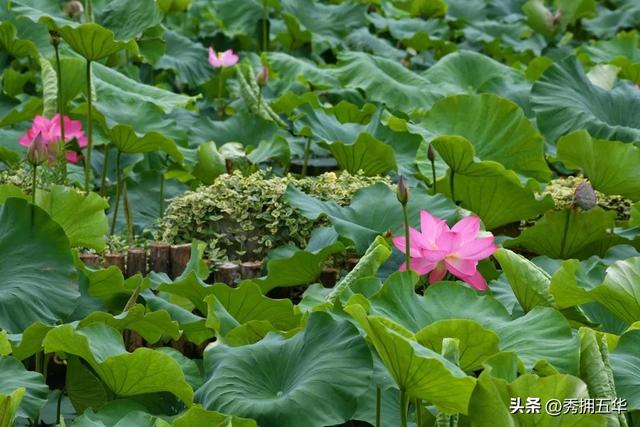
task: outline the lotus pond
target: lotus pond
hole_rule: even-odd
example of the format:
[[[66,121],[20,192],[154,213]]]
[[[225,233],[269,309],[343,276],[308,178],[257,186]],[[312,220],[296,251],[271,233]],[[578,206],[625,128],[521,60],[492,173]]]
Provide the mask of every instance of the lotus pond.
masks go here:
[[[640,426],[640,37],[640,1],[628,0],[0,0],[0,426],[140,427],[511,426]]]

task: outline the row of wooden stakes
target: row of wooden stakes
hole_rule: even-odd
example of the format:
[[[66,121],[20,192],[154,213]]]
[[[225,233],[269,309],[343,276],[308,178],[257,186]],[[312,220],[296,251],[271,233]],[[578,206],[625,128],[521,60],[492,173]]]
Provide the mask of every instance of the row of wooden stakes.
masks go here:
[[[117,266],[127,278],[139,273],[145,275],[149,272],[165,273],[173,280],[179,277],[186,268],[191,256],[191,244],[172,244],[161,242],[152,242],[147,248],[137,247],[130,248],[124,253],[107,253],[102,256],[92,253],[81,253],[80,258],[88,267],[97,269]],[[213,260],[207,260],[211,273],[206,282],[211,283],[225,283],[230,286],[234,286],[241,280],[258,278],[262,276],[263,261],[225,262],[217,262]],[[339,273],[336,268],[325,266],[320,275],[319,280],[325,287],[332,287],[336,283]],[[358,263],[358,258],[347,258],[345,267],[350,270]]]

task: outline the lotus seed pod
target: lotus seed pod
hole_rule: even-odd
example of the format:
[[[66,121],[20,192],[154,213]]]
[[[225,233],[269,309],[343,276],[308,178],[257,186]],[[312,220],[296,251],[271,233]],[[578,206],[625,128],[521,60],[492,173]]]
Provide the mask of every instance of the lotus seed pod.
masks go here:
[[[428,159],[430,162],[434,162],[435,160],[435,151],[431,143],[430,145],[429,143],[427,155]]]
[[[408,201],[409,194],[408,193],[408,189],[406,185],[402,176],[399,179],[397,187],[397,198],[399,202],[403,205],[406,205]]]
[[[76,18],[81,16],[84,12],[84,8],[82,3],[81,2],[76,0],[72,0],[65,4],[64,9],[65,13],[70,17]]]
[[[584,210],[589,210],[595,207],[597,203],[596,194],[592,186],[588,181],[584,181],[576,186],[574,197],[574,206],[579,207]]]
[[[58,32],[54,30],[50,30],[52,31],[49,31],[50,37],[50,43],[54,46],[58,46],[60,42],[60,36]]]

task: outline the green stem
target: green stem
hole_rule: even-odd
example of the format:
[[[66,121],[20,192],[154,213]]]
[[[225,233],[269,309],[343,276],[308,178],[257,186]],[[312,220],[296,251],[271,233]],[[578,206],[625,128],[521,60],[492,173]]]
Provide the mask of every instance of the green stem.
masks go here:
[[[432,175],[432,179],[433,193],[434,195],[437,193],[436,186],[436,177],[435,162],[433,161],[431,161]]]
[[[86,69],[87,102],[88,106],[87,127],[87,136],[88,142],[86,151],[85,170],[85,192],[89,194],[90,188],[90,181],[91,159],[93,136],[92,98],[91,77],[91,61],[87,60]]]
[[[164,206],[165,200],[164,202],[165,184],[165,179],[164,172],[161,172],[160,179],[160,198],[159,202],[160,210],[159,215],[160,219],[162,219],[164,215]]]
[[[408,212],[406,204],[403,204],[402,207],[404,220],[405,242],[405,257],[406,267],[407,271],[411,270],[410,255],[410,229],[408,217]]]
[[[404,390],[400,390],[400,409],[401,427],[408,427],[408,409],[409,401],[408,396]]]
[[[59,47],[58,43],[54,43],[57,74],[57,106],[60,119],[61,143],[61,147],[58,154],[58,160],[62,173],[61,184],[64,184],[67,174],[66,151],[65,146],[66,142],[64,116],[65,116],[63,99],[62,94],[62,71],[59,53]]]
[[[61,389],[57,400],[56,409],[56,421],[57,425],[61,425],[60,421],[61,413],[61,403],[64,396],[64,389]]]
[[[224,112],[223,91],[223,83],[222,72],[222,68],[220,68],[219,78],[218,85],[218,95],[219,107],[218,116],[222,118],[223,116],[224,118]]]
[[[376,388],[376,416],[375,427],[381,427],[381,387],[378,385]]]
[[[561,259],[564,259],[565,257],[566,242],[570,225],[571,219],[571,209],[568,209],[566,213],[565,221],[562,239],[561,241],[560,256]]]
[[[123,184],[123,195],[124,201],[125,217],[127,228],[127,234],[129,246],[133,244],[134,237],[133,228],[132,214],[129,203],[127,186],[126,181]]]
[[[454,203],[456,202],[455,197],[454,184],[455,172],[452,170],[450,170],[450,188],[451,198]]]
[[[93,22],[93,13],[92,0],[86,0],[86,18],[88,22]]]
[[[128,300],[124,308],[123,313],[125,313],[135,306],[136,302],[141,290],[140,286],[137,286]]]
[[[120,172],[120,162],[121,152],[122,151],[118,150],[116,156],[116,163],[115,167],[116,171],[116,182],[117,180],[116,189],[116,195],[112,219],[110,234],[113,235],[115,231],[116,222],[121,194],[122,186]]]
[[[37,180],[37,165],[33,165],[32,170],[32,204],[35,205],[36,203]]]
[[[416,413],[416,417],[417,427],[422,427],[422,415],[421,406],[422,406],[420,398],[415,400]]]
[[[107,196],[106,195],[106,183],[108,171],[109,152],[110,146],[106,143],[104,150],[104,155],[102,171],[100,190],[100,195],[103,197]]]
[[[268,51],[269,47],[269,43],[268,24],[268,13],[267,6],[265,0],[263,0],[262,4],[263,8],[262,27],[262,51],[264,52]]]
[[[39,350],[38,350],[35,355],[35,371],[39,373],[42,373],[43,371],[42,365],[43,363],[42,358],[43,360],[43,353]]]
[[[305,145],[304,156],[303,160],[302,173],[301,172],[302,177],[306,177],[308,165],[309,155],[310,157],[311,141],[308,137]]]

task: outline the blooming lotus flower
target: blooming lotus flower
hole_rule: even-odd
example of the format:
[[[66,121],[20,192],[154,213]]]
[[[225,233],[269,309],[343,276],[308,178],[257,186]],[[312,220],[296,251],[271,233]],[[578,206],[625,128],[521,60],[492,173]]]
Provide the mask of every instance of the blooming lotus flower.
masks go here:
[[[40,138],[47,148],[49,153],[50,161],[55,160],[57,149],[57,144],[61,142],[60,114],[56,114],[51,120],[43,116],[36,116],[32,122],[32,126],[19,140],[20,144],[27,147],[31,146],[36,139]],[[87,147],[87,140],[82,129],[82,123],[78,120],[71,120],[68,116],[64,116],[65,136],[65,143],[71,141],[75,138],[81,148]],[[77,153],[70,151],[66,153],[67,160],[72,163],[78,163],[79,157]]]
[[[237,63],[240,58],[230,49],[223,52],[215,52],[211,46],[209,49],[209,63],[215,68],[224,68],[229,67]]]
[[[470,216],[461,220],[450,229],[445,220],[434,217],[426,211],[421,210],[421,231],[410,227],[410,268],[421,275],[429,273],[429,282],[433,283],[443,279],[447,272],[469,284],[476,289],[483,290],[487,289],[486,281],[477,270],[478,261],[488,257],[494,253],[497,249],[494,236],[480,231],[480,219],[475,216]],[[404,253],[406,240],[404,236],[399,236],[392,239],[397,249]],[[400,270],[403,271],[407,269],[406,262],[401,265]]]

